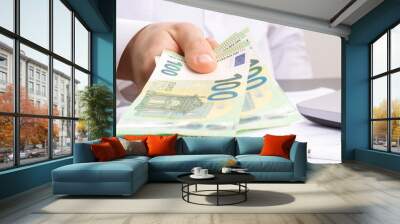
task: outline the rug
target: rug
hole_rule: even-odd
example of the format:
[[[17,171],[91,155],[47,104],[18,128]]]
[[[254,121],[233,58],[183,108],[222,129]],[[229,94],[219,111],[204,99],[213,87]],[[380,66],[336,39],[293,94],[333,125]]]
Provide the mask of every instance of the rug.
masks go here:
[[[316,184],[307,184],[257,183],[248,185],[249,189],[247,201],[237,205],[217,206],[208,206],[191,204],[182,200],[181,195],[181,185],[177,183],[149,183],[144,186],[134,195],[130,197],[87,197],[65,196],[56,197],[56,199],[40,208],[36,213],[73,214],[100,214],[151,213],[360,213],[360,205],[347,202],[335,194]],[[210,204],[215,203],[215,197],[211,196],[203,197],[191,196],[191,201]],[[216,187],[212,185],[201,185],[197,190],[210,190]],[[228,203],[241,198],[229,197],[224,197],[222,202]],[[224,186],[226,190],[233,188]]]

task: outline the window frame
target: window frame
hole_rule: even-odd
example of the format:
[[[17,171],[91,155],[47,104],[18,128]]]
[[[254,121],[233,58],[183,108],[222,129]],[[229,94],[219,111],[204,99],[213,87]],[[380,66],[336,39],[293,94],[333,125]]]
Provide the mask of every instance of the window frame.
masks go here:
[[[392,125],[392,121],[399,121],[400,117],[392,117],[392,105],[391,93],[392,89],[391,82],[392,76],[399,72],[400,72],[400,67],[395,68],[391,69],[391,50],[392,52],[391,43],[391,32],[395,27],[400,26],[400,21],[398,21],[392,25],[370,42],[368,46],[369,46],[369,147],[370,150],[384,152],[394,154],[400,154],[400,152],[396,152],[392,151]],[[386,107],[387,113],[385,118],[373,118],[373,82],[374,80],[382,77],[386,77],[386,81],[387,91],[386,95],[387,99],[387,103]],[[387,64],[386,71],[379,74],[373,75],[373,44],[386,34],[387,36]],[[386,136],[387,134],[386,143],[386,149],[385,151],[374,148],[373,123],[377,121],[386,121],[387,125]]]
[[[13,21],[14,30],[12,31],[0,26],[0,34],[13,40],[12,68],[14,83],[14,87],[13,112],[4,112],[0,111],[0,116],[9,117],[13,118],[13,166],[0,168],[0,172],[6,170],[15,169],[19,167],[27,166],[56,159],[56,160],[72,156],[74,151],[75,135],[75,126],[80,117],[75,117],[75,108],[72,107],[70,116],[53,115],[53,58],[71,67],[71,83],[75,83],[75,69],[87,74],[89,78],[88,86],[92,85],[91,53],[92,45],[91,43],[92,31],[78,14],[72,8],[65,0],[59,0],[67,9],[71,11],[71,16],[70,20],[72,29],[71,32],[71,59],[67,59],[53,51],[53,19],[53,0],[48,0],[49,6],[49,45],[48,49],[27,39],[20,35],[20,0],[14,0],[13,3],[14,16]],[[48,84],[46,89],[47,93],[45,93],[48,98],[48,111],[46,115],[21,113],[20,108],[20,45],[22,44],[48,56]],[[48,123],[47,149],[48,153],[47,157],[40,161],[31,163],[21,164],[20,153],[20,119],[25,117],[30,118],[46,118]],[[57,156],[52,155],[54,151],[53,142],[53,123],[58,120],[65,120],[71,122],[71,153],[67,155]],[[88,70],[75,63],[75,18],[81,23],[88,32],[88,61],[89,63]],[[74,85],[71,85],[72,99],[71,105],[75,104],[75,90]],[[33,82],[36,83],[36,70],[33,70]],[[30,81],[30,75],[27,71],[26,78]],[[41,78],[38,82],[41,83]]]

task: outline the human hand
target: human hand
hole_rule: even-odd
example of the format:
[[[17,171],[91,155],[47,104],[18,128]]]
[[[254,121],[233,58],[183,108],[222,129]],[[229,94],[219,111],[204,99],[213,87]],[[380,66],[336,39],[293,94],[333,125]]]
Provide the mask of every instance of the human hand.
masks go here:
[[[217,64],[215,55],[213,49],[218,45],[216,41],[210,38],[204,38],[201,30],[194,25],[189,23],[155,23],[147,26],[140,31],[130,40],[121,57],[117,71],[117,75],[119,79],[125,79],[132,80],[140,91],[148,80],[155,66],[155,56],[159,56],[164,49],[171,50],[184,55],[186,64],[194,71],[200,73],[209,73],[215,70]]]

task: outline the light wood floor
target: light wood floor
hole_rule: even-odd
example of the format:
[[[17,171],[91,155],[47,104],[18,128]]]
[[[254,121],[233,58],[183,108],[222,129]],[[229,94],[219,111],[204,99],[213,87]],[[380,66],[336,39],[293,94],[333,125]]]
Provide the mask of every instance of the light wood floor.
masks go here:
[[[47,224],[57,223],[112,224],[187,224],[218,224],[222,223],[235,224],[241,223],[250,224],[266,223],[270,224],[281,223],[302,223],[306,224],[321,223],[361,223],[400,224],[400,174],[394,173],[357,163],[348,163],[332,165],[310,165],[308,183],[316,183],[333,192],[350,203],[354,200],[363,202],[368,205],[362,209],[362,213],[352,214],[150,214],[38,214],[33,212],[39,207],[54,200],[49,185],[43,186],[31,191],[0,202],[0,223],[10,223]]]

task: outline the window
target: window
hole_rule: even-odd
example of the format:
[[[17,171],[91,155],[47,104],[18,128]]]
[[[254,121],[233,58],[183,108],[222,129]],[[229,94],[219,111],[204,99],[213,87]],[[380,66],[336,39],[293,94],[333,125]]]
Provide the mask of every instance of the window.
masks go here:
[[[55,89],[53,95],[53,114],[57,114],[56,115],[58,114],[54,111],[57,111],[58,101],[58,91],[59,90]]]
[[[48,119],[40,118],[24,117],[20,117],[20,124],[19,128],[20,132],[19,145],[19,153],[20,163],[22,165],[45,160],[49,158],[48,130]],[[37,104],[41,104],[38,101]]]
[[[14,110],[14,82],[13,84],[14,77],[14,73],[12,63],[12,59],[14,56],[13,52],[14,50],[14,46],[13,39],[5,36],[0,33],[0,92],[0,113],[12,113]],[[0,13],[1,14],[3,9],[0,8]],[[0,20],[4,16],[0,15]],[[1,8],[3,1],[0,5]],[[0,146],[1,149],[1,143]],[[0,159],[0,165],[1,161]],[[1,139],[1,134],[0,137]],[[1,165],[0,166],[1,170]]]
[[[4,92],[6,91],[6,87],[8,82],[7,79],[7,75],[8,63],[7,56],[5,54],[1,53],[0,54],[0,91]]]
[[[20,35],[29,40],[47,49],[49,48],[49,13],[45,13],[49,11],[49,0],[34,0],[36,1],[28,0],[20,0]]]
[[[53,85],[54,96],[55,100],[53,102],[53,114],[61,114],[61,116],[66,117],[64,116],[72,117],[72,109],[70,105],[72,104],[72,96],[71,98],[72,93],[70,89],[65,89],[64,85],[67,83],[72,84],[72,67],[61,62],[55,59],[53,61],[54,68],[53,71],[53,80],[54,78]],[[71,102],[66,103],[68,104],[65,111],[64,112],[60,111],[60,107],[65,105],[65,101],[64,97],[67,96]],[[61,105],[59,101],[57,100],[60,99],[61,103]]]
[[[36,84],[36,95],[39,96],[41,92],[40,91],[40,84]],[[32,95],[31,97],[33,97]]]
[[[7,56],[5,54],[1,53],[0,54],[0,90],[1,92],[5,92],[6,91],[7,83],[8,83],[7,78],[7,70],[8,66]]]
[[[29,66],[29,70],[28,73],[29,79],[33,80],[34,79],[34,75],[33,68],[32,66]]]
[[[7,83],[7,76],[6,72],[2,71],[0,71],[0,84],[5,86]]]
[[[79,117],[81,113],[80,100],[81,93],[85,88],[85,87],[89,86],[89,74],[76,70],[75,73],[75,84],[74,82],[75,90],[74,96],[75,98],[75,117]],[[75,141],[78,142],[87,140],[87,130],[85,122],[79,120],[76,124],[76,130]]]
[[[34,85],[32,81],[29,81],[28,84],[28,92],[29,94],[33,94],[34,92]]]
[[[400,153],[400,87],[400,56],[400,25],[397,25],[386,32],[382,35],[370,45],[371,57],[371,91],[371,149],[395,153]]]
[[[74,143],[77,135],[81,139],[87,139],[86,125],[80,125],[78,108],[74,107],[79,99],[78,93],[86,86],[90,85],[90,33],[86,26],[76,15],[65,1],[59,0],[0,0],[0,26],[5,29],[0,29],[0,170],[8,169],[48,160],[72,155]],[[14,25],[14,21],[20,22]],[[2,83],[6,85],[3,89]]]
[[[391,69],[395,69],[400,67],[400,25],[398,25],[390,31],[391,37],[391,41],[390,45],[391,49],[390,54],[391,52],[390,60],[391,58]]]
[[[72,17],[72,12],[59,0],[53,0],[53,21],[54,25],[53,34],[54,39],[53,40],[53,47],[54,52],[67,59],[71,61],[72,35],[72,25],[71,21]]]
[[[42,85],[42,91],[41,92],[42,96],[46,97],[46,86]]]
[[[14,136],[14,125],[13,118],[12,116],[8,116],[0,115],[0,136],[2,136],[2,138],[0,138],[0,169],[4,169],[13,167],[14,165],[14,140],[13,142]]]
[[[40,70],[38,69],[36,69],[36,80],[39,81],[40,81]],[[46,63],[45,61],[44,63]],[[39,54],[40,54],[40,53],[39,52]],[[43,61],[43,60],[42,59],[42,61]]]
[[[6,68],[7,66],[7,56],[3,54],[0,54],[0,67],[2,68]]]
[[[79,20],[75,18],[75,62],[80,66],[86,69],[89,69],[89,33]]]
[[[59,157],[67,155],[70,155],[72,152],[72,124],[71,120],[64,120],[56,119],[58,120],[53,120],[53,140],[52,138],[54,148],[53,153],[53,157]]]
[[[81,93],[89,84],[89,74],[87,74],[78,70],[76,70],[75,73],[75,95],[75,117],[79,117],[81,112],[81,108],[79,107],[80,103],[80,97]]]
[[[0,26],[11,31],[15,30],[14,29],[14,19],[13,21],[14,15],[14,0],[1,0],[0,3]]]

